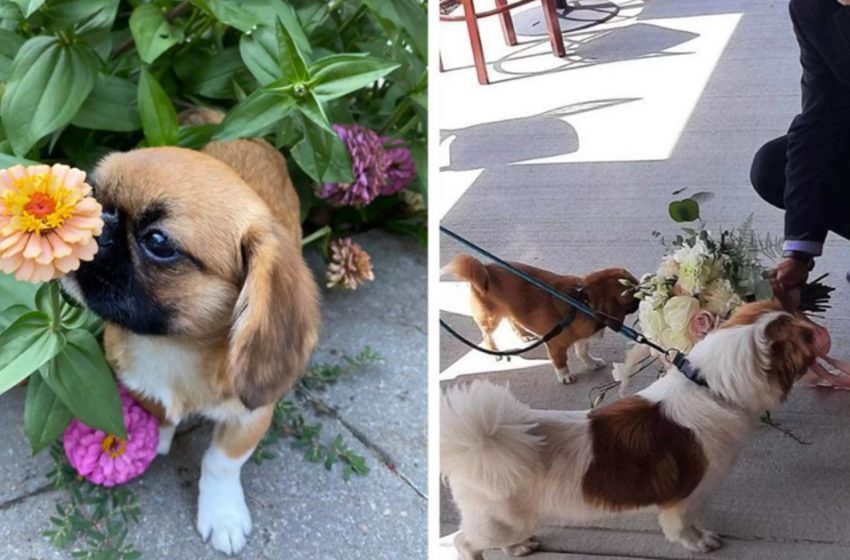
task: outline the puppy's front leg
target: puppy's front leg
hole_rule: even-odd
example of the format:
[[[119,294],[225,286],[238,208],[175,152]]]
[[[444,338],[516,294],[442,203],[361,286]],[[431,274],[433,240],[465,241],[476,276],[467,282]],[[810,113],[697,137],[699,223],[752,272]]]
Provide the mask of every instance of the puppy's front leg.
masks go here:
[[[245,414],[241,419],[229,420],[216,426],[213,441],[203,457],[199,490],[197,528],[205,542],[208,538],[213,548],[227,554],[237,554],[244,546],[252,528],[251,516],[246,504],[240,478],[241,468],[269,427],[272,415],[273,404]]]
[[[575,382],[575,378],[569,370],[567,362],[567,350],[568,346],[561,343],[557,339],[546,344],[547,352],[556,374],[556,378],[563,384],[570,384]]]
[[[718,535],[712,532],[699,529],[693,525],[693,512],[697,504],[686,501],[661,510],[659,517],[659,522],[668,541],[681,543],[688,550],[702,553],[714,551],[722,547],[722,542]]]
[[[157,455],[168,455],[172,444],[178,422],[173,422],[166,417],[166,412],[164,406],[158,401],[147,397],[140,393],[131,390],[129,391],[134,398],[141,406],[158,420],[159,426],[159,441],[157,451]]]
[[[590,370],[597,370],[606,366],[606,362],[591,355],[589,350],[590,344],[590,339],[583,339],[576,342],[574,346],[577,356],[586,368]]]

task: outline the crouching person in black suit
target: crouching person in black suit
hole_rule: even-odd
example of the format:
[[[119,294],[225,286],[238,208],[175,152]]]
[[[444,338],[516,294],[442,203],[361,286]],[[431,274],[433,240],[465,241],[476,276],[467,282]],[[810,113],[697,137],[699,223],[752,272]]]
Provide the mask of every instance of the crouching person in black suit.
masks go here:
[[[782,301],[793,308],[799,303],[799,289],[805,282],[829,230],[850,240],[850,0],[790,0],[790,13],[799,46],[802,69],[802,111],[793,119],[787,134],[765,144],[755,155],[751,172],[751,182],[760,196],[775,206],[785,209],[785,230],[784,255],[774,271],[774,288]]]

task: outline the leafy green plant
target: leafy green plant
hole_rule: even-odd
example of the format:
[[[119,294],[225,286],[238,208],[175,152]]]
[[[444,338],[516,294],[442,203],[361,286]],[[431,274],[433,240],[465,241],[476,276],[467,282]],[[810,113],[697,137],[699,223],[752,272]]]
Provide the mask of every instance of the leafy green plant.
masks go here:
[[[0,107],[0,167],[21,162],[62,162],[88,170],[107,152],[143,146],[176,145],[198,149],[210,140],[263,136],[288,155],[308,234],[329,225],[326,235],[315,240],[326,244],[328,238],[376,226],[409,233],[424,241],[425,214],[421,204],[410,204],[410,195],[426,198],[427,48],[426,4],[421,0],[181,0],[0,0],[0,80],[4,85]],[[380,197],[366,207],[336,207],[316,196],[317,184],[353,181],[350,153],[331,125],[355,123],[370,128],[392,143],[410,149],[418,174],[406,192]],[[180,123],[179,111],[200,106],[218,108],[226,114],[222,125]]]
[[[370,471],[365,458],[352,451],[346,444],[341,434],[337,434],[329,443],[320,441],[322,423],[311,424],[304,418],[306,414],[325,415],[333,412],[315,396],[315,392],[323,391],[343,377],[354,373],[381,361],[381,357],[368,346],[354,357],[343,356],[339,362],[330,364],[315,364],[300,381],[291,398],[281,400],[275,407],[271,428],[253,454],[252,459],[257,464],[277,456],[270,448],[285,438],[292,439],[291,446],[296,449],[303,449],[305,459],[311,462],[320,463],[329,471],[338,463],[343,464],[342,477],[347,481],[354,475],[366,475]]]
[[[123,438],[126,434],[119,395],[111,370],[106,361],[97,338],[103,328],[101,322],[89,312],[66,299],[55,282],[47,283],[36,289],[19,284],[9,277],[0,275],[0,295],[14,297],[14,304],[0,313],[0,395],[28,378],[24,420],[24,428],[34,453],[40,452],[61,436],[73,417],[77,417],[86,424]],[[99,406],[90,406],[94,400]]]
[[[135,560],[141,557],[142,553],[126,542],[130,525],[138,522],[141,512],[136,495],[128,488],[123,486],[108,488],[92,484],[78,477],[66,459],[61,444],[55,444],[50,451],[55,465],[48,476],[55,488],[66,492],[68,501],[56,505],[56,514],[50,518],[51,528],[43,533],[58,548],[73,548],[72,557],[85,560]]]

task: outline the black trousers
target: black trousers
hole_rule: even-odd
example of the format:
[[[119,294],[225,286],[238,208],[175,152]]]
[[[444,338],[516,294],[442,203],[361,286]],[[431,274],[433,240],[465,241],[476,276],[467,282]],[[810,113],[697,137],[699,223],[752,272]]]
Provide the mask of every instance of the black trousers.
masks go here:
[[[787,183],[786,175],[788,136],[784,135],[768,142],[759,149],[755,155],[750,172],[750,180],[755,190],[763,200],[780,209],[785,209],[785,199]],[[850,239],[850,150],[846,158],[838,163],[832,174],[833,180],[829,190],[833,193],[829,207],[831,211],[825,218],[826,227],[830,231],[846,239]]]

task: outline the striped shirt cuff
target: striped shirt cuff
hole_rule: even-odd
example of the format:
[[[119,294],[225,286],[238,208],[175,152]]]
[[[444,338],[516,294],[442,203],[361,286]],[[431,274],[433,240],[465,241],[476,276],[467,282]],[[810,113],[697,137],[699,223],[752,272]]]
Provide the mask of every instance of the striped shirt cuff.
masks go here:
[[[822,254],[823,243],[813,241],[799,240],[786,240],[783,245],[783,251],[792,251],[810,254],[815,257]]]

